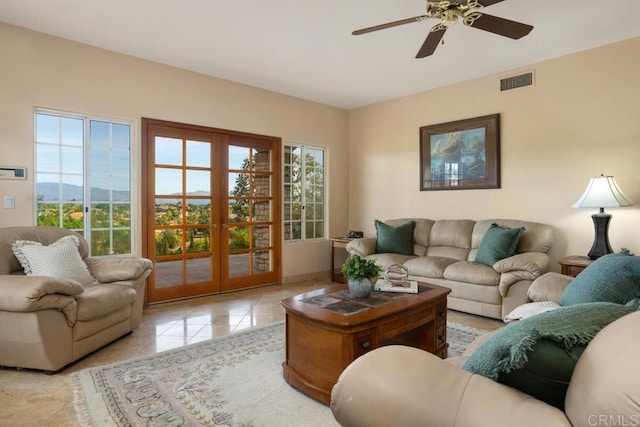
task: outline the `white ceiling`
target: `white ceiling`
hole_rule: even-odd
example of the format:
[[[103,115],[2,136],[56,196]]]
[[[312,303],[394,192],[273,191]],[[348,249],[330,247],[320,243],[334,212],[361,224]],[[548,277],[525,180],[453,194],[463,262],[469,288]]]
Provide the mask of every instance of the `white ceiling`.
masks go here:
[[[486,8],[486,13],[533,25],[535,30],[521,40],[513,40],[458,24],[448,30],[444,40],[433,56],[423,59],[414,58],[428,31],[437,22],[429,20],[358,36],[351,36],[352,30],[424,14],[426,0],[35,0],[0,0],[0,21],[20,26],[118,52],[342,108],[354,108],[530,64],[640,35],[640,0],[508,0]]]

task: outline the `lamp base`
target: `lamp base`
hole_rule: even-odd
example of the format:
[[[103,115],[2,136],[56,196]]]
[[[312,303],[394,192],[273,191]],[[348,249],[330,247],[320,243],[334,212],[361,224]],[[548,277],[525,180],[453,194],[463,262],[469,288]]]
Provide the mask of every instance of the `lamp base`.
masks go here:
[[[591,215],[594,223],[595,235],[595,239],[591,248],[588,254],[589,258],[596,259],[602,256],[613,252],[608,239],[608,227],[612,216],[607,213],[599,213]]]

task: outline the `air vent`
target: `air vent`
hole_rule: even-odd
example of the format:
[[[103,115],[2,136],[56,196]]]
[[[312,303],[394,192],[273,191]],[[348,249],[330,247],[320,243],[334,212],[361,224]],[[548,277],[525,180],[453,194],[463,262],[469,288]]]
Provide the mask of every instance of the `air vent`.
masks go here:
[[[500,91],[504,91],[518,88],[533,85],[533,72],[528,72],[520,75],[504,78],[500,80]]]

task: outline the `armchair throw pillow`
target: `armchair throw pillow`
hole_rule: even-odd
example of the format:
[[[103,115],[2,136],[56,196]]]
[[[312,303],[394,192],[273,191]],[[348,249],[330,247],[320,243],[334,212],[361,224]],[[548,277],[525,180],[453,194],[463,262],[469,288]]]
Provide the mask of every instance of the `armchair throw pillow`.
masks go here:
[[[624,304],[640,297],[640,256],[635,256],[619,253],[602,256],[589,265],[576,277],[570,283],[562,294],[559,301],[560,305],[565,306],[590,302],[603,301]]]
[[[406,223],[395,227],[378,220],[375,220],[375,225],[377,233],[376,242],[376,253],[394,253],[406,255],[414,255],[413,244],[413,233],[415,226],[415,221],[409,221]]]
[[[481,263],[486,265],[491,266],[500,260],[514,255],[519,239],[524,231],[524,227],[511,228],[501,227],[494,223],[490,227],[486,232],[481,241],[476,255],[475,262]]]
[[[61,238],[48,246],[44,246],[39,242],[24,240],[19,240],[13,243],[12,250],[14,254],[22,266],[27,276],[43,276],[74,280],[85,286],[91,285],[98,282],[90,274],[86,265],[82,259],[78,250],[79,244],[79,239],[73,235],[69,235]]]

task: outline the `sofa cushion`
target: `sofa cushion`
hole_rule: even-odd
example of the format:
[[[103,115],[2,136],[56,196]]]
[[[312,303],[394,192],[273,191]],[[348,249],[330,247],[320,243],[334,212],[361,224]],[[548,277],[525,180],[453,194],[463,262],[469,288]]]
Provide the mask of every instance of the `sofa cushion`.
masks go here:
[[[74,280],[85,286],[96,283],[96,281],[89,272],[87,266],[82,259],[78,250],[80,242],[77,236],[73,235],[69,235],[63,237],[47,246],[43,246],[40,242],[25,240],[19,240],[13,243],[12,249],[16,257],[23,267],[26,275],[51,277],[70,280]]]
[[[405,255],[413,255],[413,233],[415,225],[415,221],[409,221],[404,224],[396,226],[392,226],[378,220],[375,220],[375,225],[377,234],[376,247],[376,253],[395,253]]]
[[[498,285],[500,280],[500,274],[490,267],[485,265],[467,261],[460,261],[450,265],[444,270],[444,279],[483,285]]]
[[[640,257],[623,254],[610,254],[599,258],[589,265],[569,284],[560,297],[560,304],[564,306],[589,302],[602,301],[624,304],[640,296]]]
[[[443,278],[445,269],[450,265],[459,261],[454,259],[442,257],[422,256],[407,260],[404,265],[409,271],[409,276],[418,276],[432,278]]]
[[[81,294],[75,296],[78,308],[77,317],[78,321],[87,321],[99,318],[121,309],[132,304],[135,299],[137,294],[136,290],[129,286],[116,284],[99,284],[88,288]]]
[[[520,237],[524,231],[524,227],[510,228],[506,228],[500,227],[496,224],[492,224],[485,234],[481,242],[476,255],[475,261],[486,265],[491,266],[500,260],[514,255]]]
[[[380,254],[376,254],[368,255],[365,259],[371,259],[375,261],[378,266],[380,266],[383,274],[387,268],[395,264],[404,265],[409,259],[415,258],[414,256],[404,255],[393,253],[384,253]]]

